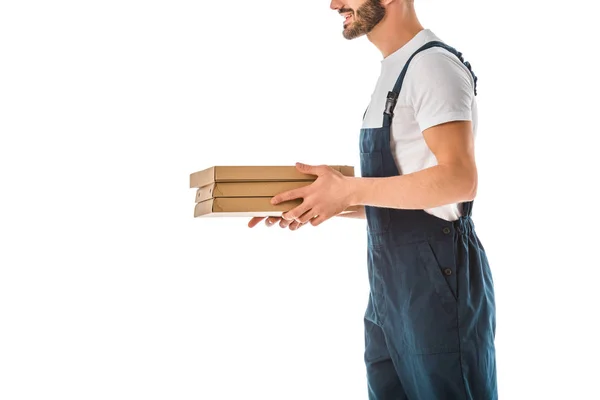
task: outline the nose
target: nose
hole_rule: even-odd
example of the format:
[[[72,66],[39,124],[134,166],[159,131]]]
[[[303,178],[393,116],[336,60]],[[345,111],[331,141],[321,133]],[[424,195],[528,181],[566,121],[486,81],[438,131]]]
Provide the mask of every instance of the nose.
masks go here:
[[[333,10],[337,10],[341,8],[342,4],[340,0],[331,0],[330,7]]]

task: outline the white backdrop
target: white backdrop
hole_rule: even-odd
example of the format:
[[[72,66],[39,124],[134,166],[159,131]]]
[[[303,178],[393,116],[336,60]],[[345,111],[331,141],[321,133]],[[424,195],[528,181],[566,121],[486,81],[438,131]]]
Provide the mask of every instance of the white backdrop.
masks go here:
[[[381,53],[365,38],[347,42],[342,36],[342,20],[326,1],[101,1],[1,1],[0,14],[0,399],[278,399],[366,399],[362,322],[367,300],[365,221],[337,219],[293,232],[275,227],[246,228],[247,219],[193,219],[194,190],[188,187],[189,174],[213,165],[358,164],[358,134],[361,118],[379,73]],[[500,399],[590,399],[597,395],[599,257],[598,253],[597,138],[598,64],[591,60],[598,25],[583,1],[503,2],[418,0],[416,6],[422,23],[464,54],[478,76],[480,124],[476,148],[480,182],[473,218],[488,254],[496,283],[498,375]]]

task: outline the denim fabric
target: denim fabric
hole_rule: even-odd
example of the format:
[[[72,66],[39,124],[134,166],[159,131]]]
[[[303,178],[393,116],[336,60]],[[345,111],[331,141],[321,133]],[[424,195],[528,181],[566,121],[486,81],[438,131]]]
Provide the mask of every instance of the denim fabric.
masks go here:
[[[368,270],[370,293],[364,318],[365,336],[365,354],[369,400],[497,400],[495,348],[495,300],[492,276],[485,251],[478,237],[471,217],[473,202],[462,203],[463,216],[459,220],[450,222],[429,214],[422,210],[406,210],[366,206],[368,250]],[[458,57],[469,69],[476,80],[470,66],[455,49],[440,42],[430,42],[423,46],[410,57],[388,97],[388,106],[383,116],[383,127],[362,129],[360,135],[361,171],[363,177],[386,177],[399,175],[390,146],[390,128],[396,99],[401,87],[408,66],[415,54],[433,46],[442,47]]]

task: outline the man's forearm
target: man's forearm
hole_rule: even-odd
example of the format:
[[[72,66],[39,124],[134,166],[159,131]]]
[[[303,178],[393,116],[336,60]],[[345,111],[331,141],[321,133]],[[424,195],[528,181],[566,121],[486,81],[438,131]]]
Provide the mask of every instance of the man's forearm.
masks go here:
[[[366,219],[366,215],[364,206],[358,206],[358,210],[356,211],[346,212],[336,215],[339,217],[351,218],[360,219]]]
[[[351,201],[351,205],[367,205],[381,207],[403,209],[427,209],[453,203],[472,200],[475,196],[477,185],[477,171],[473,168],[441,165],[437,165],[411,174],[381,178],[350,178],[351,182],[353,195]]]

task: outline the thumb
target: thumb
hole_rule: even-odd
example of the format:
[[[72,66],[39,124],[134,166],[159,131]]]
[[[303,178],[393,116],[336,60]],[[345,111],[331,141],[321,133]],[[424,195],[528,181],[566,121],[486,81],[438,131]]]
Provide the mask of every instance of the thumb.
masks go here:
[[[318,169],[314,166],[309,165],[298,162],[296,164],[296,168],[301,172],[306,174],[317,175],[318,175],[317,170]]]

